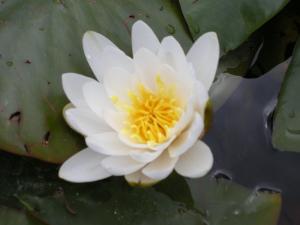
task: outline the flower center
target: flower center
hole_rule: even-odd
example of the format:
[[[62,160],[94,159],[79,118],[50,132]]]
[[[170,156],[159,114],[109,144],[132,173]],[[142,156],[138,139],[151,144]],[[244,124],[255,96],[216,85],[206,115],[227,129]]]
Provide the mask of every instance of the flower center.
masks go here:
[[[142,84],[137,84],[137,91],[133,92],[131,90],[128,94],[130,100],[130,104],[125,104],[122,108],[127,112],[127,117],[124,123],[125,126],[123,130],[125,134],[137,142],[140,143],[156,144],[164,142],[169,136],[169,129],[173,127],[178,121],[182,113],[182,109],[176,96],[174,86],[164,84],[159,75],[156,78],[156,91],[151,91]]]

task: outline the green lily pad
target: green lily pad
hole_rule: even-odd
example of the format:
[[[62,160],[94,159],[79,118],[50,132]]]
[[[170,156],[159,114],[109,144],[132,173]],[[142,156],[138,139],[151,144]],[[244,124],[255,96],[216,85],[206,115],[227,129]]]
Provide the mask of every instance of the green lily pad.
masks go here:
[[[0,207],[0,225],[42,225],[45,223],[43,223],[21,211],[1,206]]]
[[[67,102],[61,83],[61,74],[65,72],[74,72],[88,75],[92,74],[84,57],[81,41],[83,34],[88,30],[98,31],[114,41],[120,48],[129,54],[131,47],[130,34],[131,24],[140,18],[151,26],[160,38],[171,34],[175,36],[186,49],[191,45],[191,40],[178,7],[174,2],[158,0],[150,1],[139,1],[129,0],[125,1],[65,0],[38,1],[34,0],[10,0],[1,2],[0,13],[0,106],[0,149],[18,154],[29,156],[52,162],[61,162],[79,150],[83,148],[83,139],[69,128],[64,121],[62,115],[62,109]]]
[[[48,196],[36,196],[28,194],[21,197],[22,201],[27,209],[35,216],[49,224],[61,225],[74,224],[87,224],[91,225],[95,224],[134,225],[147,224],[151,225],[160,224],[167,224],[174,225],[178,224],[195,225],[207,224],[217,225],[238,224],[275,225],[280,211],[281,199],[279,194],[273,194],[252,192],[240,186],[224,180],[218,181],[207,179],[202,179],[196,184],[199,195],[195,201],[195,205],[172,199],[169,194],[175,186],[171,186],[168,190],[164,189],[163,194],[159,188],[151,188],[145,189],[128,187],[126,183],[119,180],[111,180],[105,183],[87,187],[75,188],[65,188]],[[176,194],[178,195],[186,194],[181,191]],[[170,182],[167,179],[165,183]]]
[[[115,177],[98,182],[85,184],[73,184],[65,182],[57,178],[57,166],[41,162],[28,158],[18,157],[4,153],[0,153],[0,204],[15,208],[25,208],[29,214],[48,225],[91,225],[95,224],[100,225],[147,225],[165,224],[170,225],[204,225],[211,224],[226,225],[230,222],[234,225],[247,224],[251,223],[257,225],[275,225],[278,217],[281,204],[280,194],[263,193],[247,189],[230,181],[208,177],[194,180],[187,180],[180,176],[174,174],[154,187],[146,188],[131,188],[123,178]],[[240,211],[236,216],[235,210]]]
[[[298,41],[294,51],[292,60],[290,64],[280,91],[278,102],[275,113],[274,126],[272,137],[272,141],[274,146],[280,150],[289,151],[300,152],[300,110],[299,97],[300,93],[299,89],[300,79],[299,75],[300,71],[300,41]]]
[[[223,52],[227,52],[234,49],[244,42],[257,29],[270,19],[288,3],[288,0],[233,0],[229,1],[209,0],[179,0],[185,18],[189,27],[189,29],[194,39],[198,37],[202,34],[209,31],[213,31],[217,32]]]

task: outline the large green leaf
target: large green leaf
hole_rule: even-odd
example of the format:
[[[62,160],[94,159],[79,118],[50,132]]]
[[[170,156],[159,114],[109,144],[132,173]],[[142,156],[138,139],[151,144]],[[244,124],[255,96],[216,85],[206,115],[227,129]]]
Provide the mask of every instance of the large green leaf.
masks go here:
[[[183,202],[174,200],[169,197],[169,193],[175,187],[170,185],[168,190],[165,189],[163,193],[154,188],[143,189],[126,187],[126,184],[116,180],[90,188],[81,189],[77,188],[76,192],[71,192],[69,188],[49,196],[35,196],[31,194],[22,196],[21,199],[29,211],[36,217],[44,221],[48,224],[59,225],[66,225],[70,224],[79,225],[83,224],[94,225],[126,225],[147,225],[165,224],[168,225],[206,225],[207,223],[213,225],[238,225],[243,224],[248,225],[276,225],[280,211],[281,199],[279,194],[260,193],[252,192],[240,186],[224,180],[215,181],[215,180],[204,179],[195,184],[199,194],[195,200],[197,205],[188,206]],[[178,190],[177,195],[185,194],[186,193]],[[166,179],[165,183],[170,182]],[[185,182],[178,179],[177,181]]]
[[[202,34],[209,31],[213,31],[217,32],[221,45],[223,51],[226,52],[234,49],[242,43],[256,30],[271,18],[287,4],[289,0],[226,0],[222,1],[216,0],[180,0],[180,4],[185,18],[189,27],[189,29],[194,39],[195,39]]]
[[[141,19],[148,23],[160,37],[171,34],[175,35],[186,50],[191,44],[183,19],[177,7],[172,1],[155,0],[151,1],[117,0],[108,1],[104,0],[51,0],[47,1],[41,0],[10,0],[1,2],[0,7],[0,121],[1,130],[0,135],[0,149],[53,162],[61,162],[74,153],[82,148],[82,139],[65,124],[62,117],[62,108],[68,102],[61,87],[61,74],[65,72],[75,72],[87,75],[92,74],[84,57],[81,45],[81,39],[85,31],[90,30],[98,31],[110,38],[126,52],[130,54],[130,31],[132,23],[137,19]]]
[[[230,221],[232,225],[251,224],[260,225],[275,225],[278,217],[281,203],[281,198],[279,194],[271,194],[252,191],[231,182],[220,179],[210,178],[199,179],[187,182],[184,178],[174,174],[154,187],[148,188],[133,188],[128,185],[123,178],[114,177],[103,181],[87,184],[70,184],[58,179],[56,166],[37,161],[29,158],[23,158],[1,153],[0,158],[0,204],[16,208],[24,208],[37,219],[49,225],[143,225],[159,225],[163,224],[170,225],[204,225],[209,224],[227,225]]]
[[[293,56],[291,63],[287,72],[281,89],[277,107],[276,108],[273,133],[272,140],[275,147],[281,150],[293,151],[300,152],[300,104],[299,100],[300,92],[299,86],[300,82],[300,41],[298,40]]]

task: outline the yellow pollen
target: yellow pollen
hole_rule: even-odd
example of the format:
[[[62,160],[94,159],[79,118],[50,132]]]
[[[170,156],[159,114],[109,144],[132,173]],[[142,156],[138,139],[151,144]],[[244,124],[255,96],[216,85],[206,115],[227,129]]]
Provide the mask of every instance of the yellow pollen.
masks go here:
[[[178,121],[182,113],[182,109],[177,99],[174,86],[166,85],[161,79],[158,74],[155,81],[156,87],[156,92],[150,90],[140,83],[137,84],[137,89],[135,92],[131,91],[128,94],[130,100],[130,104],[120,104],[119,99],[115,96],[111,97],[112,102],[126,112],[127,116],[124,122],[124,133],[137,142],[140,143],[156,144],[164,142],[169,137],[169,129],[173,127]]]

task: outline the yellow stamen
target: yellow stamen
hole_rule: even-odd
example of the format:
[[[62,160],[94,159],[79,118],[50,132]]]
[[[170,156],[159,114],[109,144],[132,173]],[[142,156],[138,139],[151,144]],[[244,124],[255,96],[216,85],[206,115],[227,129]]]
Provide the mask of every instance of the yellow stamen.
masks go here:
[[[130,100],[130,104],[121,104],[119,100],[116,96],[111,96],[112,102],[118,107],[119,107],[127,113],[126,121],[124,121],[124,133],[137,142],[140,143],[156,144],[164,142],[169,136],[169,129],[173,127],[178,121],[182,113],[182,109],[176,97],[174,86],[166,85],[162,80],[158,74],[155,81],[156,87],[156,91],[151,91],[142,84],[137,84],[137,91],[130,91],[128,94]]]

